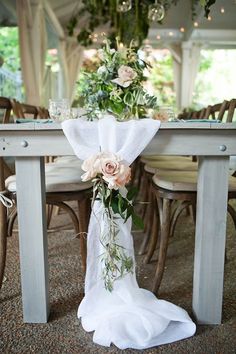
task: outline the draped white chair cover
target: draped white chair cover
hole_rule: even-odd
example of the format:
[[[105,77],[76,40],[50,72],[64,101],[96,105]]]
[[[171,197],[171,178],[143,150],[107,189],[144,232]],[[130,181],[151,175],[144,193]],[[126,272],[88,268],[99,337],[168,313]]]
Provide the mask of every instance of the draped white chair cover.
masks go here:
[[[105,290],[102,275],[102,264],[99,257],[104,251],[99,239],[100,231],[107,227],[102,216],[103,212],[101,203],[97,200],[93,207],[89,227],[87,243],[87,268],[85,282],[85,296],[79,306],[78,315],[81,319],[83,328],[87,331],[94,331],[93,342],[109,347],[112,343],[121,349],[130,348],[143,349],[171,342],[192,336],[195,332],[195,325],[191,320],[186,311],[166,301],[157,299],[154,294],[138,286],[135,273],[126,275],[122,278],[114,282],[114,288],[112,292]],[[100,120],[93,122],[82,120],[69,120],[62,123],[63,130],[76,155],[83,160],[100,151],[107,151],[115,153],[131,164],[151,140],[160,127],[160,122],[152,119],[134,120],[123,122],[118,122],[111,116],[107,116]],[[125,224],[121,218],[118,222],[119,231],[118,243],[124,247],[130,256],[134,258],[134,251],[130,219]]]

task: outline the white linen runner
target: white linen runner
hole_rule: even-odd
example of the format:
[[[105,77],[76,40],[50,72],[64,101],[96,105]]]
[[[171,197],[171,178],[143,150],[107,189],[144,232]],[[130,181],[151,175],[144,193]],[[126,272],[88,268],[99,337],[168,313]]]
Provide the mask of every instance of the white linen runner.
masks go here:
[[[87,267],[85,281],[85,296],[78,308],[78,317],[81,318],[83,328],[87,331],[94,331],[93,342],[109,347],[112,343],[121,349],[130,348],[143,349],[175,341],[189,337],[195,333],[196,327],[188,315],[186,311],[166,301],[157,299],[153,293],[138,286],[135,273],[126,275],[122,278],[114,282],[114,290],[110,292],[104,288],[104,282],[102,278],[102,264],[99,257],[104,251],[99,239],[100,232],[106,228],[103,218],[103,207],[100,201],[95,201],[90,219],[87,242]],[[63,130],[76,155],[83,160],[101,151],[115,153],[131,164],[149,143],[160,127],[160,122],[152,119],[132,120],[125,122],[117,122],[113,116],[105,116],[103,119],[91,122],[80,119],[63,121],[62,126]],[[129,219],[126,223],[120,218],[117,222],[119,228],[118,243],[125,248],[128,256],[134,257],[133,239],[131,233],[131,223]]]

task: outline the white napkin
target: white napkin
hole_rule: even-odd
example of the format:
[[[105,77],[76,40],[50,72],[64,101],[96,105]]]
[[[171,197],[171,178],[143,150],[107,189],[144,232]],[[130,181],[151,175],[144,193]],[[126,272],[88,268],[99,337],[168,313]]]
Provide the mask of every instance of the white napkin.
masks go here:
[[[138,286],[135,274],[128,274],[114,283],[114,288],[112,292],[105,290],[102,275],[102,264],[99,257],[103,252],[103,248],[99,240],[100,233],[106,226],[102,217],[104,207],[98,200],[94,205],[90,220],[87,243],[87,267],[85,283],[85,296],[79,306],[78,315],[82,322],[83,328],[87,331],[94,331],[93,342],[109,347],[113,343],[120,349],[130,348],[143,349],[162,344],[171,342],[192,336],[195,332],[196,327],[189,317],[186,311],[166,301],[157,299],[154,294]],[[82,120],[69,120],[62,123],[62,128],[76,155],[83,160],[100,151],[107,151],[115,153],[131,164],[149,143],[160,127],[160,122],[152,119],[134,120],[126,122],[117,122],[113,116],[107,116],[97,122],[90,122]],[[134,251],[130,220],[125,223],[121,218],[117,221],[119,228],[118,243],[125,248],[128,255],[134,258]]]

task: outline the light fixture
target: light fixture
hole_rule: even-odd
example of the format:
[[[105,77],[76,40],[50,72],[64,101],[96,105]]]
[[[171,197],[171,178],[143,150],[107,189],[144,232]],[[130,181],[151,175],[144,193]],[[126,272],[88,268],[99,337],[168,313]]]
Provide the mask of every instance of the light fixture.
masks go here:
[[[165,10],[163,5],[156,0],[155,1],[155,3],[150,5],[149,4],[148,11],[148,19],[153,22],[157,22],[162,20],[164,18],[165,14]]]
[[[209,15],[207,19],[209,21],[213,20],[211,19],[213,18]]]
[[[220,10],[223,15],[225,12],[225,11],[224,7],[221,7],[221,10]]]
[[[169,36],[173,36],[173,32],[171,30],[169,33]]]
[[[198,27],[199,25],[197,21],[194,22],[194,27]]]
[[[124,13],[129,11],[130,9],[131,11],[132,5],[132,0],[117,0],[116,3],[116,8],[118,12],[120,12]]]
[[[183,27],[181,27],[180,30],[180,32],[184,33],[185,32],[185,28]]]

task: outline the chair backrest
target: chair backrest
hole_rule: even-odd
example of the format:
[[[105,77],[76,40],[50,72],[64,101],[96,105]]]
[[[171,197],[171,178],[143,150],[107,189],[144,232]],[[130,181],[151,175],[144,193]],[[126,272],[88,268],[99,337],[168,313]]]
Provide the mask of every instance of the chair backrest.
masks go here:
[[[228,109],[228,113],[226,118],[226,122],[233,122],[231,121],[236,120],[236,99],[232,99],[229,103]]]
[[[2,116],[1,123],[9,123],[10,119],[10,118],[12,107],[10,99],[9,99],[5,97],[0,97],[0,111],[3,113],[1,114],[0,115],[1,118]]]
[[[1,123],[5,124],[8,123],[9,123],[12,109],[11,100],[5,97],[0,97],[0,108],[2,119]],[[6,178],[14,173],[6,163],[2,157],[0,157],[0,185],[1,191],[5,189],[5,178]]]
[[[22,103],[14,99],[11,99],[11,102],[14,115],[17,118],[31,118],[36,119],[38,115],[38,111],[36,107],[28,104]]]
[[[226,110],[229,108],[229,101],[225,100],[221,103],[220,103],[213,105],[209,105],[206,109],[204,114],[204,118],[207,119],[217,119],[222,121]]]
[[[21,103],[14,99],[12,99],[11,102],[13,110],[13,112],[16,118],[23,118],[40,119],[47,118],[49,117],[49,113],[47,109],[43,107],[34,106],[29,104],[23,103]]]

